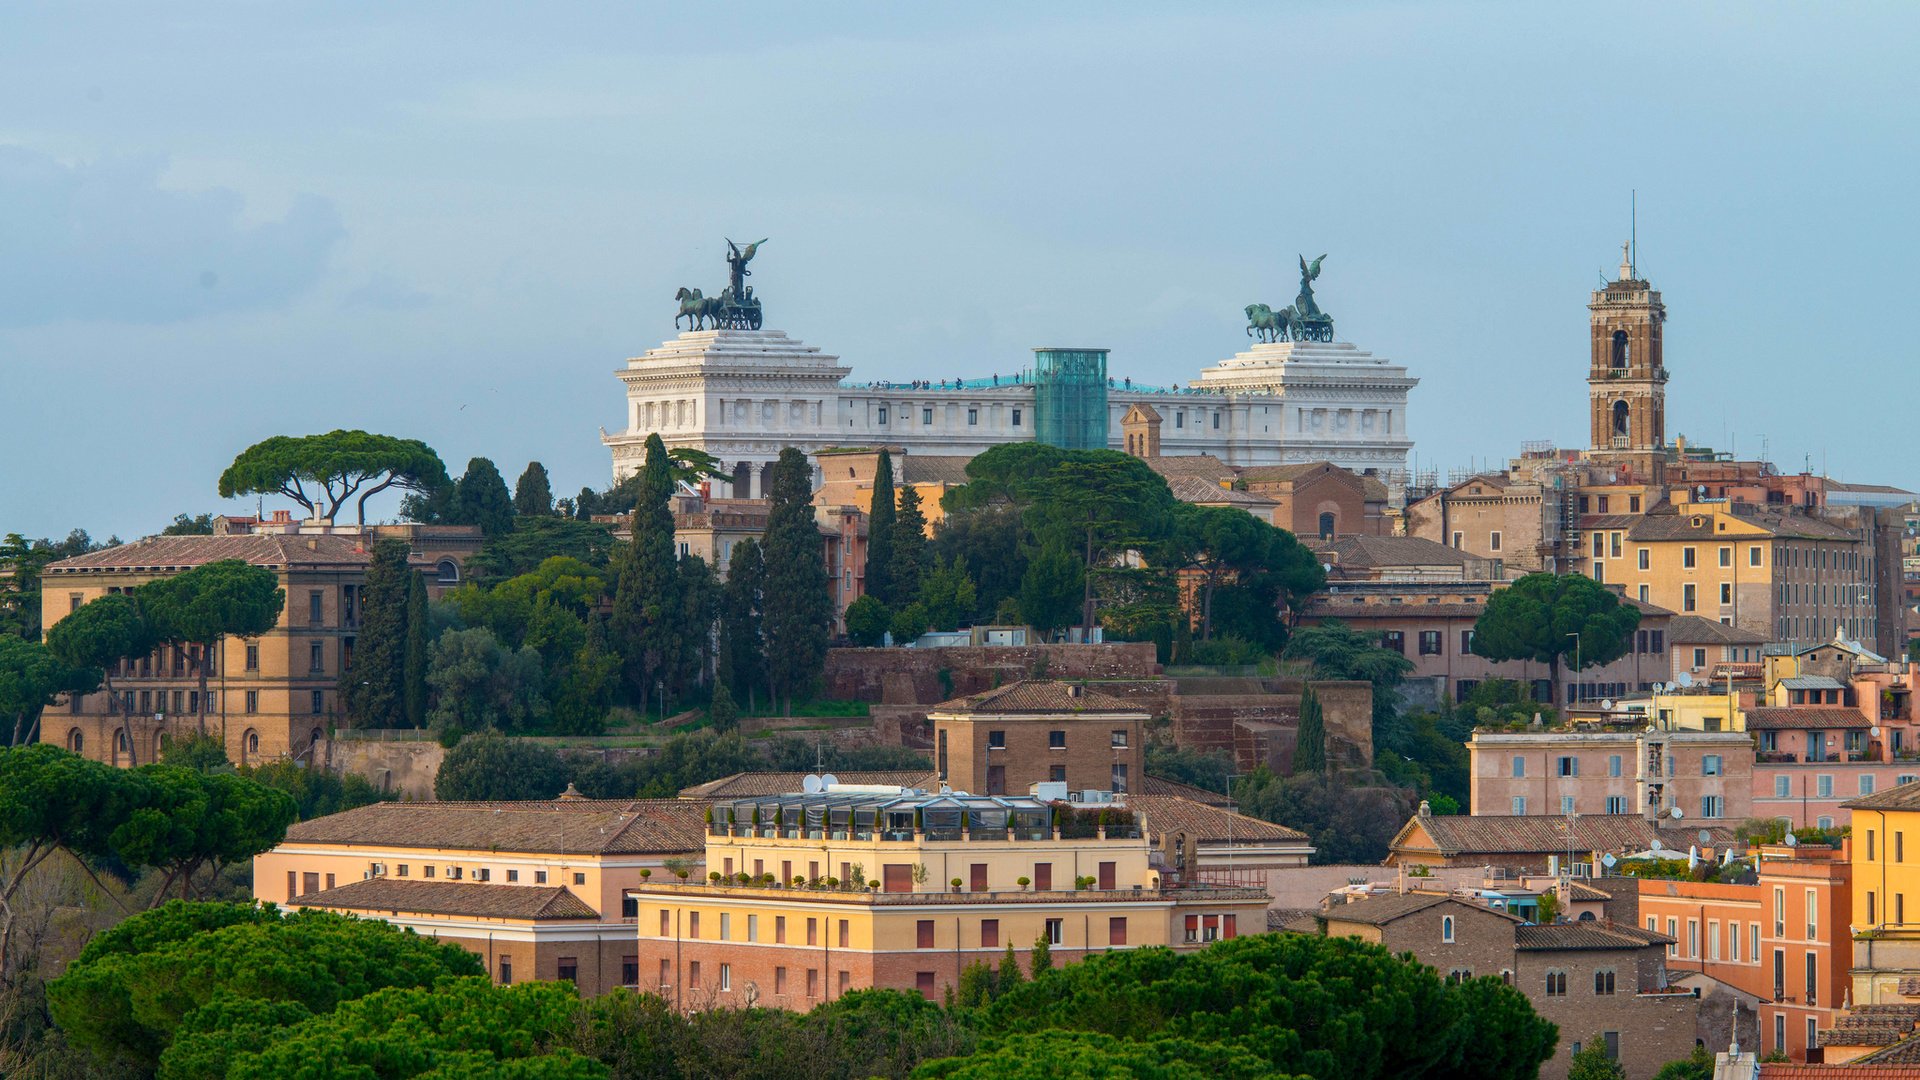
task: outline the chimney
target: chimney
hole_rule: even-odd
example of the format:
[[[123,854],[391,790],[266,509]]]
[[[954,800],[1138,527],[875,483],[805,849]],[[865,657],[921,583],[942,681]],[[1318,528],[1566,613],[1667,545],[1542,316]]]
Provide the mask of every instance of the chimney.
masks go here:
[[[308,550],[313,551],[317,551],[318,544],[317,541],[317,537],[310,537],[307,538],[306,543]]]

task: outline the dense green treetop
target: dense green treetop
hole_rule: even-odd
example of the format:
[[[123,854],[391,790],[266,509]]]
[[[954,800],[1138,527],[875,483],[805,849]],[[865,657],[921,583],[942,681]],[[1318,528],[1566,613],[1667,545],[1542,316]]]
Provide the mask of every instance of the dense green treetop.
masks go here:
[[[454,485],[441,518],[449,523],[476,526],[489,538],[510,531],[514,523],[514,504],[496,464],[484,456],[470,459],[465,472]]]
[[[390,486],[422,493],[447,483],[446,469],[437,454],[423,442],[354,430],[337,430],[324,434],[304,436],[274,436],[245,449],[221,475],[217,489],[223,499],[245,494],[283,494],[319,517],[336,518],[341,507],[357,494],[358,521],[365,524],[365,500]]]
[[[75,667],[65,663],[41,643],[12,635],[0,634],[0,736],[8,736],[8,745],[24,745],[32,741],[40,712],[62,693],[90,693],[99,687],[104,672],[98,667]]]
[[[1276,1071],[1273,1063],[1247,1049],[1231,1043],[1200,1042],[1182,1038],[1157,1038],[1140,1042],[1091,1032],[1054,1030],[988,1040],[980,1050],[968,1056],[938,1059],[921,1064],[913,1073],[914,1080],[1055,1080],[1066,1076],[1080,1080],[1308,1080],[1312,1078]]]
[[[1564,660],[1573,659],[1582,669],[1609,663],[1628,652],[1641,614],[1612,590],[1584,575],[1528,574],[1490,596],[1475,625],[1472,652],[1494,660],[1526,660],[1548,664],[1555,673]]]
[[[553,499],[547,470],[542,463],[535,461],[529,464],[516,483],[513,499],[514,512],[521,516],[548,516],[554,513]]]
[[[194,913],[163,909],[127,920],[114,943],[69,966],[65,974],[46,985],[50,1009],[69,1040],[109,1060],[124,1060],[169,1074],[165,1053],[182,1028],[205,1034],[208,1025],[195,1022],[194,1013],[212,1004],[241,999],[286,1004],[315,1015],[331,1011],[341,1003],[388,986],[430,986],[442,976],[484,975],[480,961],[463,949],[421,937],[378,920],[364,920],[311,909],[273,918]],[[209,1058],[203,1039],[192,1056],[204,1066]],[[172,1076],[221,1076],[223,1071],[172,1072]],[[155,932],[138,926],[144,920],[164,924]],[[291,1008],[280,1015],[300,1015]]]
[[[213,516],[209,511],[196,515],[190,515],[185,513],[177,514],[171,523],[161,530],[161,535],[211,535],[213,531]]]
[[[878,454],[868,511],[868,536],[865,593],[890,608],[913,597],[894,597],[889,576],[893,550],[893,532],[896,515],[896,494],[891,456],[883,447]]]
[[[65,616],[46,632],[46,645],[56,657],[73,668],[107,668],[119,659],[145,655],[152,652],[159,640],[156,630],[131,595],[123,593],[99,597]]]
[[[139,587],[138,600],[142,611],[162,640],[178,643],[213,643],[228,635],[251,637],[265,634],[276,625],[287,598],[273,571],[235,558],[201,564],[170,577],[156,579]]]
[[[540,745],[490,734],[468,736],[449,750],[435,779],[435,796],[444,801],[548,800],[557,797],[567,785],[567,764],[552,750]]]
[[[568,557],[596,568],[605,568],[614,545],[611,526],[606,524],[540,516],[533,517],[517,516],[508,532],[486,538],[479,552],[467,561],[465,568],[469,580],[496,581],[531,572],[547,559],[559,556]]]

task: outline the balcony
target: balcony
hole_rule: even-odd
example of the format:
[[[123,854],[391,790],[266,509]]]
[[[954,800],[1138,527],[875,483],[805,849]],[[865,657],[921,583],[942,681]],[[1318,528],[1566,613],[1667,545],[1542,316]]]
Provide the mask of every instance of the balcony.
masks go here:
[[[1758,750],[1755,755],[1756,762],[1762,764],[1790,764],[1799,762],[1799,754],[1791,751],[1769,750]]]

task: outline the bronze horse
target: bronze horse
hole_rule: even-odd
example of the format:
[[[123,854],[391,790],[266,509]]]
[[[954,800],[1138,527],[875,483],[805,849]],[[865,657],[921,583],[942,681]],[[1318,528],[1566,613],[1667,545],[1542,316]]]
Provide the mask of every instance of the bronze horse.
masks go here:
[[[1263,303],[1249,304],[1245,309],[1248,319],[1247,334],[1262,342],[1273,342],[1287,339],[1293,326],[1292,312],[1290,308],[1275,310]]]
[[[675,325],[677,330],[682,318],[689,319],[689,329],[702,330],[707,320],[718,320],[722,310],[722,299],[717,297],[704,297],[698,288],[680,287],[674,297],[680,301],[680,309],[675,318]]]

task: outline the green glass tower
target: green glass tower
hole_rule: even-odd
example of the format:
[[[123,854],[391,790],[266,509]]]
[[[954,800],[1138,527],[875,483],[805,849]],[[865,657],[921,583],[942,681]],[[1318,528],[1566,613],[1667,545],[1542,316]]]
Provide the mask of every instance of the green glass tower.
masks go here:
[[[1034,373],[1036,441],[1067,449],[1104,449],[1108,447],[1107,349],[1036,348]]]

